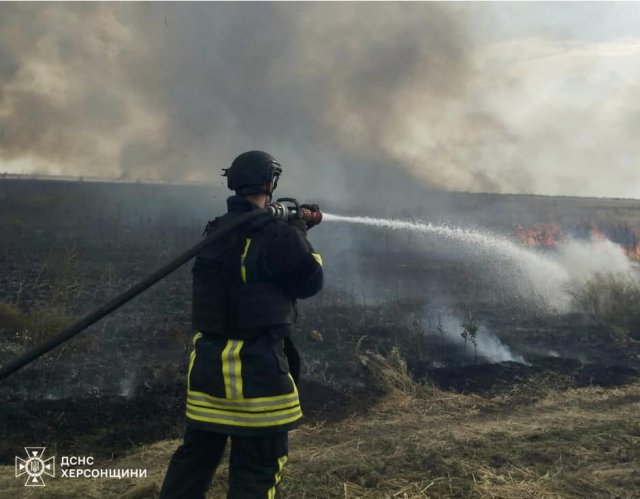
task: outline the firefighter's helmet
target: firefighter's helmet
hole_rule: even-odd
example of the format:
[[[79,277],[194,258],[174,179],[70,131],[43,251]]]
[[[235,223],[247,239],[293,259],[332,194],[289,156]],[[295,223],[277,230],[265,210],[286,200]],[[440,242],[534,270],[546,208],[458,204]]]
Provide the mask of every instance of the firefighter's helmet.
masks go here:
[[[228,188],[235,191],[237,195],[266,194],[271,195],[277,186],[278,179],[282,172],[281,166],[275,159],[275,158],[266,152],[254,150],[243,153],[236,157],[229,168],[224,169],[223,176],[227,177],[227,184]]]

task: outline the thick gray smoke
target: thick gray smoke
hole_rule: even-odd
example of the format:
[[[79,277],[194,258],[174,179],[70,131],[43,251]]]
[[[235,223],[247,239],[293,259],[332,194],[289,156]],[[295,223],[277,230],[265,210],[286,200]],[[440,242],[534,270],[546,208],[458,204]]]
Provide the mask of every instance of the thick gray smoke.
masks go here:
[[[495,35],[507,23],[494,13],[508,7],[429,3],[38,3],[30,4],[2,3],[0,15],[0,170],[168,180],[217,180],[219,172],[237,153],[250,148],[268,149],[288,167],[287,184],[325,198],[330,190],[334,199],[406,191],[417,178],[423,186],[456,190],[615,195],[640,195],[631,188],[640,176],[633,160],[640,151],[634,133],[638,110],[636,99],[639,43],[559,41],[556,37],[501,38]],[[530,5],[522,15],[532,16]]]
[[[376,176],[394,162],[383,142],[406,111],[407,95],[417,92],[440,98],[453,98],[461,92],[467,68],[464,32],[444,5],[423,5],[418,9],[404,5],[308,4],[107,4],[2,5],[0,18],[1,118],[0,154],[4,160],[37,167],[38,171],[136,178],[211,180],[237,153],[252,147],[273,151],[290,168],[287,180],[298,186],[311,176],[316,187],[353,189],[355,184],[381,183]]]

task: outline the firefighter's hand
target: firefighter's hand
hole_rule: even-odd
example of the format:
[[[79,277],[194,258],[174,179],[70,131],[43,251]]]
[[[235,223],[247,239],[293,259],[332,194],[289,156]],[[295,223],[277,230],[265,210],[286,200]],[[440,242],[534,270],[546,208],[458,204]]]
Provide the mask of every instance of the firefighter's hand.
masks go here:
[[[320,210],[319,205],[317,204],[302,204],[299,208],[308,210],[313,213],[314,212],[319,212]],[[310,221],[306,221],[306,226],[309,230],[310,229],[319,223],[312,220],[308,220]]]
[[[301,203],[300,208],[307,209],[310,211],[315,212],[320,211],[319,206],[318,204],[302,204]]]

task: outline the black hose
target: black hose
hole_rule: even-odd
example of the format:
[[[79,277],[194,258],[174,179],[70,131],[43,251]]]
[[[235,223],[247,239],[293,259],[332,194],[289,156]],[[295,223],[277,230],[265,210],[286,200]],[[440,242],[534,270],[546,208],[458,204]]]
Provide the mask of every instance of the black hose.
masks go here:
[[[120,307],[159,281],[195,256],[206,247],[216,240],[232,231],[243,224],[260,216],[274,215],[274,210],[267,208],[251,211],[239,216],[227,225],[215,230],[212,234],[190,249],[166,264],[142,281],[132,286],[128,290],[116,297],[106,304],[60,332],[28,351],[19,356],[0,369],[0,380],[5,378],[84,330],[91,325]]]

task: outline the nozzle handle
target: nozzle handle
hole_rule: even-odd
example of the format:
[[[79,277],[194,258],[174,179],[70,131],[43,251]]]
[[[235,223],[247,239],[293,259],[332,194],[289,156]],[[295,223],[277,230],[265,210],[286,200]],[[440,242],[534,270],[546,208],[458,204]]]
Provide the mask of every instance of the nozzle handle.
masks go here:
[[[271,210],[272,216],[278,220],[287,221],[292,218],[300,218],[304,220],[307,225],[311,227],[322,222],[322,214],[317,205],[300,205],[297,200],[290,198],[279,198],[277,201],[270,204],[269,209]]]
[[[314,211],[306,208],[301,208],[299,214],[300,216],[308,225],[313,226],[320,224],[322,221],[322,213],[319,209]]]

